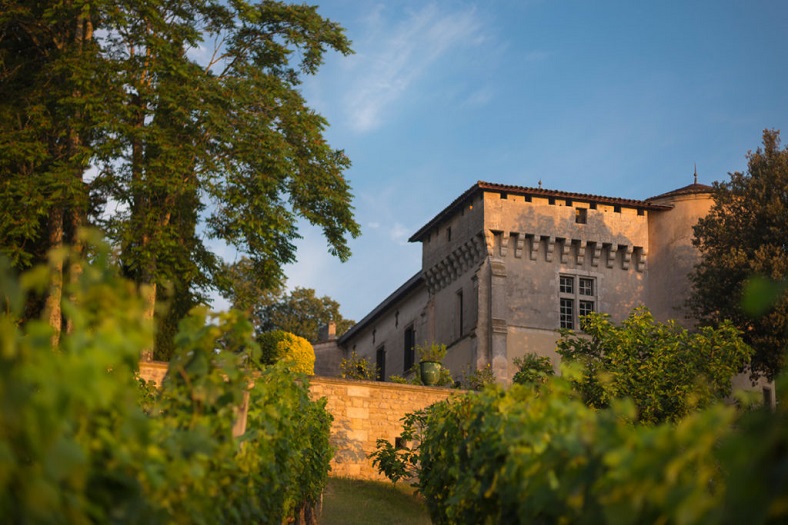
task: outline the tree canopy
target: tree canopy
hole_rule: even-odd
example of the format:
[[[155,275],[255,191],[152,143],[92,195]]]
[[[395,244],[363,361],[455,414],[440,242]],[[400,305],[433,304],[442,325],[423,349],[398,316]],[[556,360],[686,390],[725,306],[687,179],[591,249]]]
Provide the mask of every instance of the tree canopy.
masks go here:
[[[336,335],[340,336],[356,323],[352,320],[346,319],[341,315],[339,303],[328,296],[318,297],[314,289],[297,287],[290,292],[279,296],[275,301],[261,304],[255,311],[253,315],[253,320],[259,331],[282,330],[295,334],[306,339],[311,342],[317,342],[319,328],[333,321],[336,325]]]
[[[737,172],[731,173],[729,182],[715,183],[713,193],[714,203],[707,217],[700,220],[694,231],[694,244],[701,252],[701,260],[691,275],[693,291],[690,303],[695,316],[705,325],[716,325],[724,320],[731,320],[743,333],[744,339],[756,350],[751,362],[752,377],[764,376],[772,380],[786,364],[785,355],[788,350],[788,293],[776,298],[769,308],[757,316],[747,312],[742,301],[748,284],[754,279],[770,281],[774,287],[784,287],[788,272],[788,148],[780,149],[780,132],[766,129],[763,133],[763,147],[747,154],[748,168],[746,173]]]
[[[283,281],[282,265],[294,261],[299,217],[323,229],[329,251],[344,261],[350,254],[346,238],[360,234],[352,212],[350,186],[342,174],[351,164],[342,151],[332,148],[323,137],[328,122],[308,106],[299,89],[303,76],[316,74],[326,52],[351,53],[350,43],[340,25],[319,15],[316,7],[275,1],[165,0],[83,0],[72,2],[0,0],[0,249],[21,269],[42,261],[47,249],[78,243],[77,230],[84,225],[98,226],[117,247],[124,274],[138,282],[147,299],[146,315],[153,316],[157,299],[171,298],[180,314],[205,299],[207,291],[220,285],[222,261],[204,245],[204,237],[219,239],[247,257],[259,279],[270,289]],[[63,285],[80,272],[78,268],[54,268],[46,303],[53,327],[59,330],[62,317],[59,308]]]
[[[619,326],[613,325],[608,314],[592,313],[585,317],[583,324],[584,336],[565,331],[558,343],[558,352],[565,361],[582,363],[585,368],[582,378],[576,384],[586,403],[595,408],[607,407],[615,399],[632,398],[638,410],[638,420],[645,423],[658,423],[678,420],[695,410],[706,406],[729,395],[731,391],[731,379],[747,362],[752,351],[742,340],[737,329],[729,322],[724,322],[717,328],[706,327],[693,334],[671,321],[666,324],[656,322],[647,308],[636,308]]]

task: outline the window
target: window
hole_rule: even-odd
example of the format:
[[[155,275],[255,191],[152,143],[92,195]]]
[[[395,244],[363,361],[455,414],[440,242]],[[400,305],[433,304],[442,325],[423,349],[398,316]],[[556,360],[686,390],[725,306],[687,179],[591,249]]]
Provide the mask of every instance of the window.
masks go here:
[[[376,360],[377,372],[376,381],[384,381],[386,376],[386,355],[385,348],[386,347],[382,346],[377,349],[376,354]]]
[[[580,325],[579,321],[581,317],[587,315],[595,310],[596,296],[595,278],[566,275],[559,275],[559,324],[560,328],[571,329],[577,329]]]
[[[566,276],[560,276],[560,292],[563,294],[574,294],[574,277]]]
[[[446,231],[447,242],[452,240],[452,232],[451,227],[448,227]]]
[[[583,208],[576,208],[575,218],[575,222],[578,224],[586,224],[587,222],[587,209]]]
[[[404,336],[404,362],[403,373],[407,372],[415,365],[415,331],[412,325],[405,329]]]

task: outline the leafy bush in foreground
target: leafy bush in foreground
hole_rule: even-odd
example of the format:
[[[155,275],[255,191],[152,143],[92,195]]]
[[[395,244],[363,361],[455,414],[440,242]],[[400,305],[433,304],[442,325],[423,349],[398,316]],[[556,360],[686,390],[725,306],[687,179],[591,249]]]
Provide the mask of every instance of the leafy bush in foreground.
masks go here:
[[[645,423],[657,423],[678,420],[692,412],[724,399],[731,394],[731,380],[748,362],[753,350],[742,341],[740,332],[729,322],[723,322],[717,328],[703,327],[692,333],[673,322],[659,323],[645,307],[636,308],[619,326],[612,324],[609,315],[593,312],[583,319],[584,336],[563,330],[557,350],[565,362],[580,362],[584,367],[584,374],[574,382],[586,403],[595,408],[606,408],[613,400],[624,397],[632,399],[637,407],[638,421]]]
[[[209,318],[207,311],[198,309],[183,321],[176,339],[177,351],[161,389],[155,391],[135,378],[140,352],[152,343],[152,326],[141,316],[143,305],[134,286],[116,275],[107,250],[100,248],[66,297],[62,310],[73,328],[53,350],[50,327],[43,321],[18,322],[26,294],[44,291],[49,273],[42,267],[15,279],[4,262],[0,272],[0,501],[0,521],[7,523],[279,523],[316,502],[325,483],[331,453],[328,443],[330,420],[322,402],[310,402],[305,378],[278,366],[268,367],[255,376],[243,365],[258,351],[249,322],[232,312]],[[249,411],[246,432],[236,438],[233,432],[241,404],[249,397]]]
[[[564,367],[562,376],[540,385],[514,385],[507,391],[489,388],[481,392],[472,392],[435,404],[417,418],[412,415],[406,421],[422,441],[415,451],[393,456],[380,442],[377,457],[379,469],[408,476],[426,499],[433,522],[444,524],[489,523],[583,523],[604,524],[664,523],[687,524],[784,523],[788,516],[788,413],[786,409],[788,380],[783,378],[777,392],[784,392],[776,414],[762,409],[742,414],[734,407],[715,404],[675,422],[652,425],[637,424],[634,402],[614,399],[606,409],[591,409],[580,399],[570,383],[583,377],[581,369]],[[418,467],[401,463],[417,458]]]

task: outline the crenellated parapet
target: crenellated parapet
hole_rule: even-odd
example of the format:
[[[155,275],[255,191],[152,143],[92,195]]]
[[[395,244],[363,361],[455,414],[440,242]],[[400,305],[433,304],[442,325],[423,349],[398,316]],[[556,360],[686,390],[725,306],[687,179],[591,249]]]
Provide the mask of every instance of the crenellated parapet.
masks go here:
[[[479,232],[457,247],[437,263],[422,272],[429,291],[433,293],[446,287],[467,271],[478,266],[493,250],[494,236],[491,231],[486,233]]]
[[[477,267],[485,257],[490,256],[502,259],[510,257],[533,261],[543,261],[551,263],[557,258],[561,264],[581,266],[587,263],[594,268],[601,266],[609,269],[618,268],[627,272],[631,268],[640,273],[646,272],[647,252],[644,247],[623,243],[619,240],[615,241],[567,238],[526,232],[506,232],[487,230],[476,234],[465,242],[459,245],[445,257],[422,272],[430,292],[434,293],[446,287],[471,268]]]
[[[615,240],[576,238],[569,238],[526,232],[506,232],[487,230],[484,235],[490,253],[494,253],[501,258],[512,256],[517,259],[551,262],[556,258],[564,265],[584,266],[587,262],[594,269],[600,266],[612,269],[616,267],[626,271],[632,268],[639,273],[646,272],[647,252],[645,247]],[[514,250],[510,253],[509,246],[513,246]]]

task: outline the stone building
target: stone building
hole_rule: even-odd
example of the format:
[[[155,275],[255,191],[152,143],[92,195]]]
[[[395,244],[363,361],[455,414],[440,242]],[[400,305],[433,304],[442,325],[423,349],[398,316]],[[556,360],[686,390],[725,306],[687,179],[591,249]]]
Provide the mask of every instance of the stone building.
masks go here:
[[[490,364],[499,382],[508,383],[515,370],[513,359],[530,352],[550,357],[556,367],[559,357],[554,351],[559,328],[578,329],[578,317],[592,310],[609,313],[615,322],[623,319],[637,306],[646,305],[659,321],[674,319],[688,327],[693,324],[683,306],[690,288],[687,276],[698,257],[692,243],[693,227],[712,205],[711,187],[696,182],[688,186],[643,201],[481,182],[474,184],[410,237],[409,241],[422,243],[422,268],[337,341],[317,346],[316,374],[337,375],[339,359],[354,350],[379,365],[383,378],[405,374],[416,361],[414,346],[434,342],[448,345],[445,363],[455,375]]]

